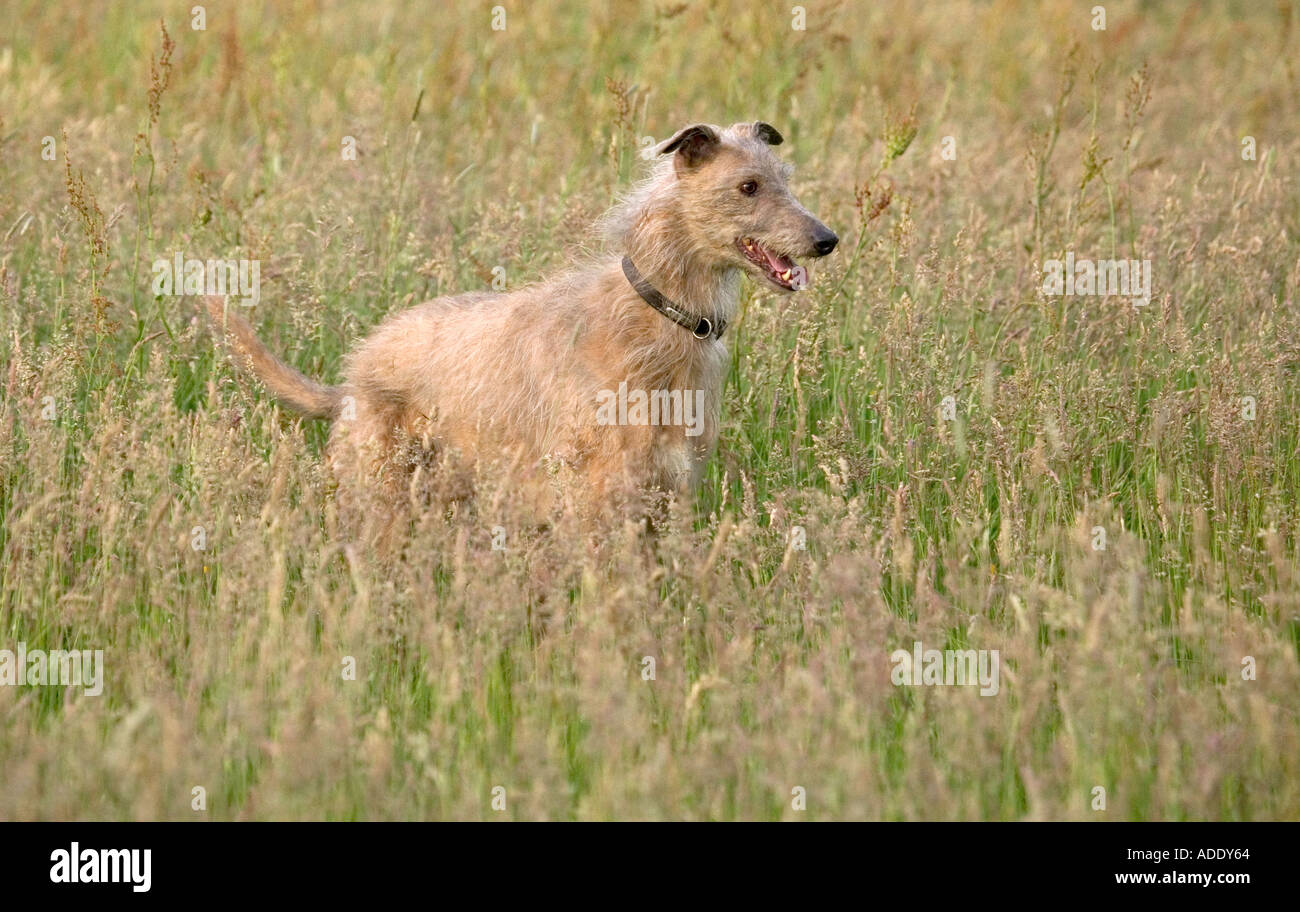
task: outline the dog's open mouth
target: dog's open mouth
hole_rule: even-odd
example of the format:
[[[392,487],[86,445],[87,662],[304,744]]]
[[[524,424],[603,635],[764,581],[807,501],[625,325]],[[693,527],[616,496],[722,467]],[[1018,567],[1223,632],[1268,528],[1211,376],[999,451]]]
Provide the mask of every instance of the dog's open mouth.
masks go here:
[[[769,251],[752,238],[743,237],[736,240],[737,246],[748,260],[758,267],[769,281],[778,287],[785,290],[796,291],[808,285],[808,274],[806,269],[789,258]]]

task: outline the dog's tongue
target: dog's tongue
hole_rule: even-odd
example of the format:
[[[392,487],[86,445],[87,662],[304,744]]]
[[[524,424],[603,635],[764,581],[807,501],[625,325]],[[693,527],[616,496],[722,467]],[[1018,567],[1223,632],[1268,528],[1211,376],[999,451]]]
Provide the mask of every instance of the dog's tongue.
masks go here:
[[[808,284],[808,274],[806,268],[800,265],[796,265],[789,258],[772,253],[765,248],[760,248],[773,274],[787,282],[795,290],[801,289]]]
[[[767,260],[772,271],[779,275],[792,268],[793,264],[790,260],[782,256],[777,255],[764,248],[760,248]]]

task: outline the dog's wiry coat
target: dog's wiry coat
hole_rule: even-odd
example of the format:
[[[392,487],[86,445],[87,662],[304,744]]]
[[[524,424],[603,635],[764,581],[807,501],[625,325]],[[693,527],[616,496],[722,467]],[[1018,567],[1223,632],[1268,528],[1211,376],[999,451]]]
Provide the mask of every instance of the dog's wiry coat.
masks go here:
[[[466,293],[435,299],[388,318],[347,357],[342,385],[325,388],[278,360],[222,298],[207,299],[214,320],[227,327],[251,370],[283,404],[307,415],[333,420],[328,457],[341,488],[378,490],[400,500],[410,468],[397,454],[412,445],[474,464],[488,459],[513,472],[544,509],[553,504],[557,468],[574,482],[567,487],[580,508],[598,510],[637,492],[687,492],[698,483],[718,438],[723,383],[729,359],[722,339],[700,339],[645,304],[620,269],[624,253],[659,291],[689,315],[730,322],[737,312],[740,275],[745,270],[786,292],[797,267],[791,257],[825,255],[835,246],[835,236],[796,201],[786,186],[789,169],[768,148],[782,140],[767,124],[743,123],[727,129],[706,125],[689,126],[663,145],[659,164],[601,221],[612,254],[511,293]],[[693,437],[679,425],[609,425],[596,422],[598,393],[621,386],[637,390],[704,391],[702,423]]]

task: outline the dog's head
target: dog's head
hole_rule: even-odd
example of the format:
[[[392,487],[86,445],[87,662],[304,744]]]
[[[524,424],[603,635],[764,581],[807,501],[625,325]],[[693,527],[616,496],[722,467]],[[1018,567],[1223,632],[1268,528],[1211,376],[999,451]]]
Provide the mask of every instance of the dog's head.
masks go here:
[[[800,204],[789,189],[788,180],[793,168],[775,155],[771,148],[784,140],[773,127],[763,122],[738,123],[726,129],[702,123],[684,128],[660,146],[659,154],[673,154],[673,168],[679,185],[681,216],[697,247],[721,261],[748,271],[784,293],[801,289],[809,280],[808,271],[796,259],[828,256],[838,243],[838,236]]]

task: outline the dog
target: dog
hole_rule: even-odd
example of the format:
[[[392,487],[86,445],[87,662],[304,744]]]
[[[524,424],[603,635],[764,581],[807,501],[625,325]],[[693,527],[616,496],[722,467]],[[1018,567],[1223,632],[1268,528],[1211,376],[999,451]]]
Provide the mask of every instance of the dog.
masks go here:
[[[688,495],[698,486],[718,440],[723,385],[729,362],[724,333],[735,316],[743,274],[786,295],[809,283],[809,268],[797,261],[830,255],[838,243],[837,235],[799,203],[787,184],[793,169],[771,150],[784,139],[770,124],[749,121],[726,128],[703,123],[686,127],[658,146],[656,165],[600,221],[610,253],[508,294],[477,292],[440,297],[389,317],[346,357],[343,383],[328,387],[307,378],[274,355],[220,296],[205,298],[211,318],[225,330],[246,366],[282,405],[303,415],[333,421],[326,458],[339,487],[360,510],[396,509],[407,496],[412,476],[433,465],[480,466],[489,461],[512,475],[541,511],[562,503],[586,515],[608,514],[638,497]]]

